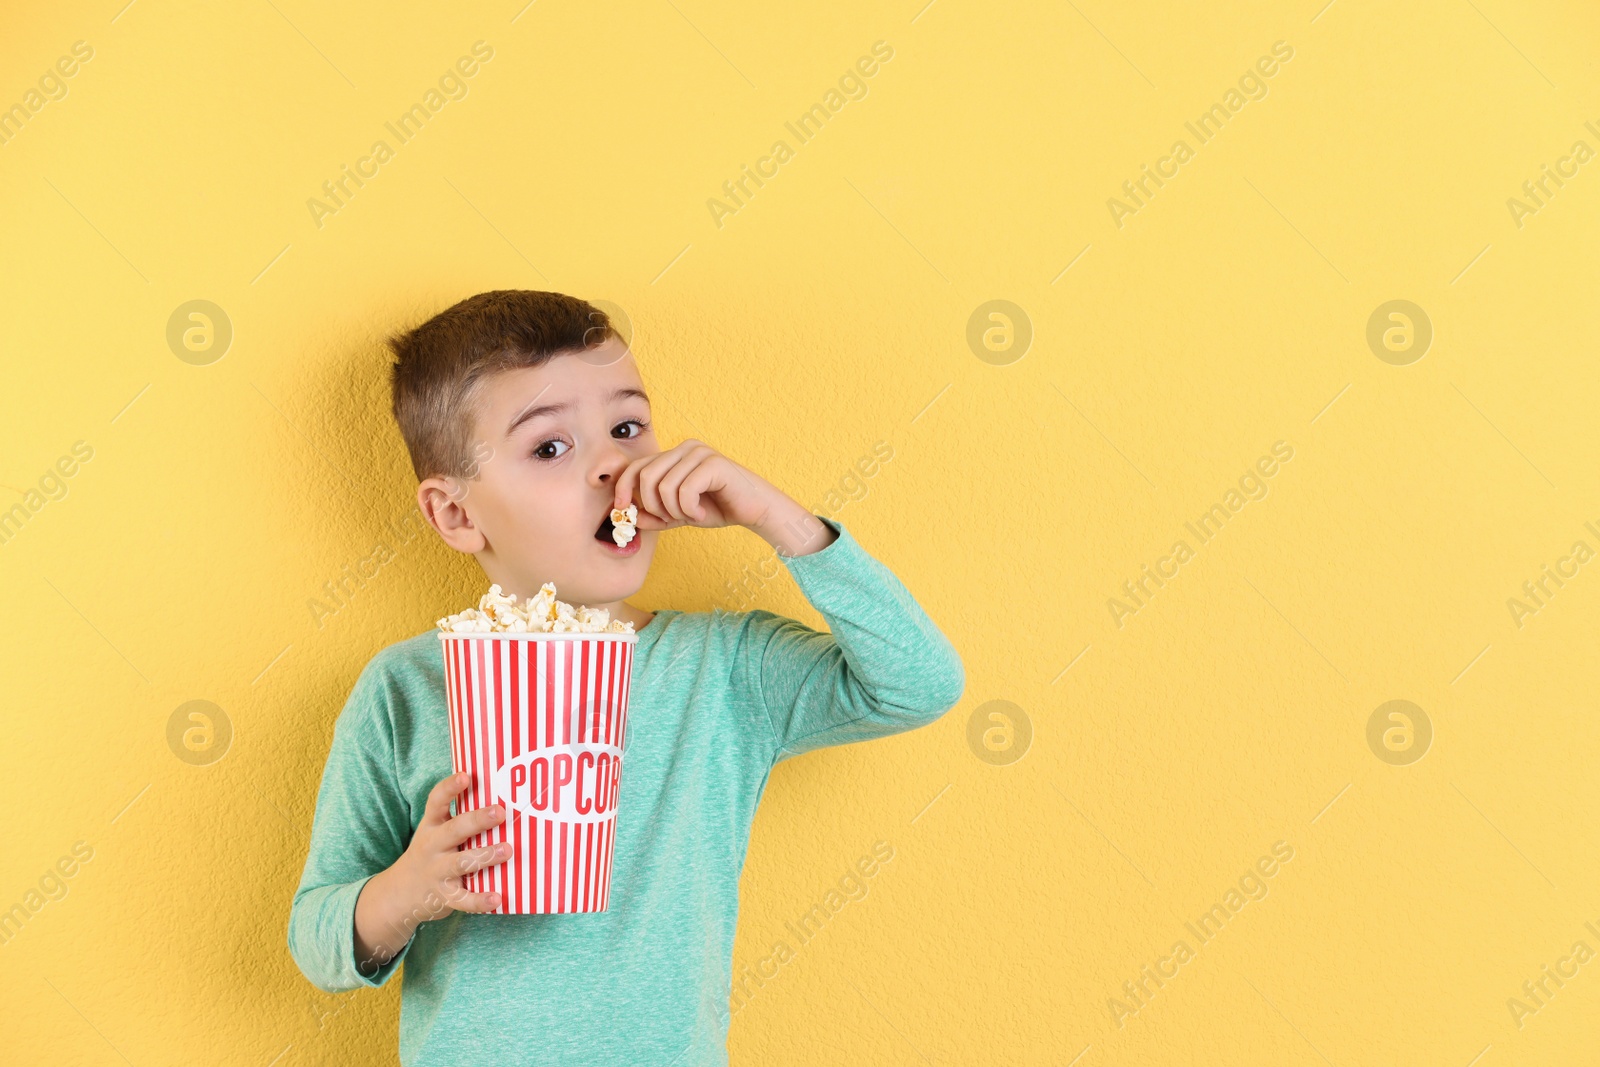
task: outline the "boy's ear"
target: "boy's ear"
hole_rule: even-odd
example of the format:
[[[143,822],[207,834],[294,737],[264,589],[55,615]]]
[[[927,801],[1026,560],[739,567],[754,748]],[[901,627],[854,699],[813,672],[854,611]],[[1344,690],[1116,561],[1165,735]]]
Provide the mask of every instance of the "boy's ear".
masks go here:
[[[463,504],[469,487],[459,479],[432,476],[419,483],[417,500],[422,513],[448,546],[460,552],[475,554],[485,547],[486,541],[481,531],[472,520]]]

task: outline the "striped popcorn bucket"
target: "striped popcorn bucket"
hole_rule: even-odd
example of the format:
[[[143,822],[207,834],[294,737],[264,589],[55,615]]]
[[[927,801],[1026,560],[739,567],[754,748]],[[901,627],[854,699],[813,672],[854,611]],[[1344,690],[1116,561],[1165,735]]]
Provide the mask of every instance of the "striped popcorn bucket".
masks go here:
[[[472,784],[457,799],[457,814],[494,804],[503,804],[508,817],[499,825],[462,843],[462,851],[509,840],[514,848],[508,861],[462,876],[466,891],[500,893],[502,906],[492,914],[552,914],[604,912],[608,902],[635,633],[441,633],[454,770],[473,774]]]

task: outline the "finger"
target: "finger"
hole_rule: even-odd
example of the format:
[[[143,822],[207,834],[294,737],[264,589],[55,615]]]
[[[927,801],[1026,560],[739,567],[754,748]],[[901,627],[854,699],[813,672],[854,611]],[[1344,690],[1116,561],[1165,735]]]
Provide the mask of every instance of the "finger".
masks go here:
[[[655,466],[669,453],[662,453],[628,467],[619,479],[618,490],[612,506],[617,510],[625,510],[631,504],[639,505],[638,524],[641,528],[652,529],[664,528],[661,524],[669,522],[671,517],[662,510],[658,499],[653,497],[653,486],[661,471]]]
[[[624,510],[632,503],[639,470],[654,456],[632,460],[624,469],[618,477],[614,492],[613,509],[618,510]]]
[[[500,907],[500,895],[496,893],[463,893],[459,898],[452,901],[453,910],[474,914],[484,914],[498,911]]]
[[[462,850],[450,859],[451,873],[458,875],[465,875],[492,866],[504,863],[512,856],[512,846],[510,842],[501,842],[496,844],[474,849]]]
[[[686,454],[672,469],[663,475],[657,486],[659,496],[674,518],[689,521],[689,514],[683,499],[682,489],[688,478],[716,451],[709,446],[699,445]]]
[[[630,462],[619,476],[614,495],[614,507],[618,510],[624,510],[629,504],[636,503],[643,505],[640,486],[643,473],[653,465],[664,460],[668,461],[681,446],[636,459]]]
[[[679,492],[685,508],[699,521],[704,522],[708,516],[704,502],[705,494],[725,487],[726,481],[719,473],[713,463],[707,462],[699,465],[691,476],[686,479]]]
[[[504,821],[506,816],[502,805],[491,805],[456,816],[445,825],[443,834],[440,839],[440,848],[453,848],[474,836],[490,829]]]
[[[425,805],[424,821],[443,823],[449,819],[449,802],[458,796],[470,783],[471,777],[470,773],[463,772],[443,778],[430,790]]]
[[[676,459],[670,451],[656,456],[641,469],[638,475],[636,489],[636,496],[642,512],[647,512],[665,521],[669,521],[674,517],[663,506],[657,488],[661,477]]]
[[[619,476],[615,488],[613,506],[619,510],[625,509],[631,503],[639,503],[643,510],[652,511],[658,516],[667,516],[665,512],[651,506],[643,497],[642,483],[648,471],[651,484],[678,458],[696,446],[701,446],[703,442],[690,438],[667,450],[631,461]]]
[[[659,513],[673,520],[688,521],[677,498],[677,488],[692,467],[694,453],[688,453],[662,472],[654,486],[655,494],[660,506]]]
[[[647,511],[641,510],[638,515],[638,520],[635,527],[641,531],[661,531],[676,528],[686,524],[686,520],[663,519]]]

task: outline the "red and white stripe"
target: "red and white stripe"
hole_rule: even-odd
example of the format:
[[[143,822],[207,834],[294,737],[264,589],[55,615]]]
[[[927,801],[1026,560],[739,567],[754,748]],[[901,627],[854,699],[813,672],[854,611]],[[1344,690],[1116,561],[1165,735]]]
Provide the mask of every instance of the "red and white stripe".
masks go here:
[[[472,772],[474,781],[457,799],[457,814],[504,802],[508,817],[500,825],[461,844],[463,851],[511,839],[514,849],[509,861],[463,876],[466,891],[501,893],[500,914],[543,914],[606,911],[615,838],[615,807],[597,821],[577,822],[536,816],[517,810],[494,792],[494,771],[518,755],[580,743],[603,744],[624,749],[634,635],[573,634],[554,638],[525,638],[489,633],[442,634],[454,770]],[[621,756],[612,756],[619,785]]]

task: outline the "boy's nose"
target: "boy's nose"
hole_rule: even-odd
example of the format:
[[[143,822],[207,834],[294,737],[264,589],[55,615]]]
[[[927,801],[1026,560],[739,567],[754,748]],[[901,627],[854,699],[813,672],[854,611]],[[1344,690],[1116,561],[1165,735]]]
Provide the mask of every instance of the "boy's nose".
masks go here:
[[[615,443],[604,446],[602,454],[597,460],[592,472],[597,483],[603,485],[613,485],[628,462],[628,457]]]

